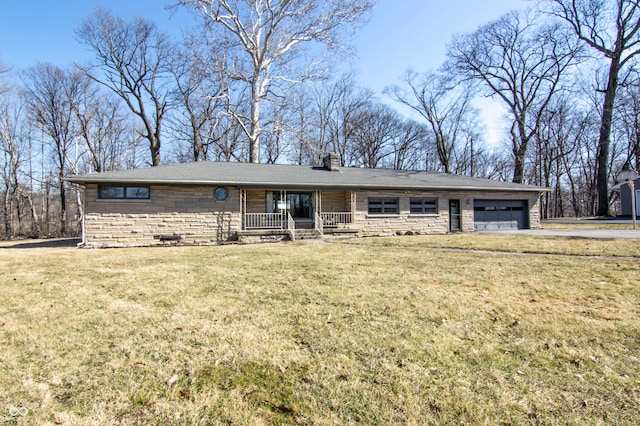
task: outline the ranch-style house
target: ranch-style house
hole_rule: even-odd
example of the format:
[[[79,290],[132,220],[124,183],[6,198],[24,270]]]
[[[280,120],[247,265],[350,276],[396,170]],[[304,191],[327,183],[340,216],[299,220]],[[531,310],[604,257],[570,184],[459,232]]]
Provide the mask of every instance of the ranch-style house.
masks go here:
[[[339,167],[336,154],[328,154],[322,167],[244,163],[198,162],[130,170],[77,175],[66,180],[83,188],[83,226],[82,245],[86,247],[117,247],[174,244],[219,244],[232,241],[254,242],[287,239],[320,238],[327,236],[369,236],[403,234],[441,234],[451,232],[471,232],[475,230],[540,228],[539,199],[545,188],[434,172]]]

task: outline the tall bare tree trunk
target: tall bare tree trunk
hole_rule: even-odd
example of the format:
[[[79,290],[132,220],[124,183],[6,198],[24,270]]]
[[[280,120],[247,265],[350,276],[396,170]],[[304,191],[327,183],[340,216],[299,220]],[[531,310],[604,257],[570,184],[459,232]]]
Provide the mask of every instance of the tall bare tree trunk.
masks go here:
[[[597,216],[606,216],[610,215],[608,178],[609,165],[610,143],[610,138],[614,105],[618,83],[618,71],[620,67],[620,56],[614,56],[611,60],[609,71],[609,77],[604,99],[598,145],[598,149],[596,179],[598,203],[597,212]]]
[[[10,206],[11,204],[10,192],[7,186],[5,189],[4,203],[3,206],[4,222],[5,238],[11,238],[11,210]]]
[[[249,163],[260,163],[260,153],[259,149],[261,128],[260,127],[260,103],[261,99],[260,92],[260,81],[259,77],[254,76],[251,88],[252,94],[251,98],[250,125],[250,133],[249,138],[250,150]]]
[[[62,169],[58,177],[60,189],[59,200],[60,198],[60,210],[61,208],[60,217],[60,232],[61,236],[66,236],[66,223],[67,217],[66,213],[67,209],[66,195],[66,191],[64,187],[64,169]]]

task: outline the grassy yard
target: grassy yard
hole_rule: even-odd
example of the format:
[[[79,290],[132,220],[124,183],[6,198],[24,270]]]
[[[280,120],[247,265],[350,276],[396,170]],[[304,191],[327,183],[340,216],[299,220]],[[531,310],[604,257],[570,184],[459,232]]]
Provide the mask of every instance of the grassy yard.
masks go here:
[[[607,221],[591,220],[584,220],[578,220],[566,222],[543,221],[542,226],[543,229],[601,229],[624,230],[629,230],[633,229],[632,223],[608,223]]]
[[[0,424],[249,424],[640,424],[640,242],[546,238],[517,235],[454,235],[341,240],[319,244],[290,243],[241,246],[90,250],[70,248],[12,248],[8,242],[0,245]]]

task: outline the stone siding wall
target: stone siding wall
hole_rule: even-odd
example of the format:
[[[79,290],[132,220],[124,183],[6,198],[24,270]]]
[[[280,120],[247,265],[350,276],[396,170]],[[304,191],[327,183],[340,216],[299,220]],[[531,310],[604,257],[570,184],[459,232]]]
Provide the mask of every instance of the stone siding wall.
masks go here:
[[[442,234],[448,232],[448,204],[442,194],[431,192],[405,191],[359,191],[356,196],[356,210],[355,221],[361,236],[389,235],[410,233],[417,234]],[[372,198],[397,198],[399,203],[399,214],[368,214],[368,199]],[[424,198],[426,197],[438,197],[438,214],[427,214],[421,215],[410,214],[410,198]]]
[[[150,200],[99,200],[97,185],[88,185],[85,192],[85,212],[84,225],[85,245],[91,247],[117,247],[162,245],[178,242],[170,240],[164,241],[159,237],[180,236],[179,242],[185,244],[214,244],[237,239],[242,225],[240,214],[240,191],[235,188],[227,187],[229,195],[226,201],[216,201],[213,195],[214,186],[150,186]],[[462,232],[472,232],[474,228],[473,199],[527,199],[529,204],[530,229],[540,229],[539,199],[536,194],[507,192],[497,193],[431,191],[357,191],[356,196],[355,226],[361,236],[405,234],[441,234],[449,232],[449,199],[460,200]],[[351,207],[351,191],[323,191],[322,196],[322,211],[349,211]],[[368,214],[368,201],[370,197],[398,198],[400,214]],[[410,214],[410,198],[436,197],[438,201],[438,214]],[[265,190],[247,190],[247,212],[264,213],[266,201]]]
[[[516,199],[527,200],[529,205],[530,229],[540,229],[539,199],[536,194],[527,193],[497,192],[489,194],[474,192],[449,192],[395,191],[358,191],[357,196],[356,223],[362,236],[388,235],[412,233],[417,234],[440,234],[449,232],[449,200],[453,199],[460,200],[462,232],[474,232],[474,220],[473,199],[486,199],[495,200],[502,199],[509,200]],[[384,215],[368,213],[368,201],[369,197],[378,198],[397,198],[399,202],[399,214],[390,214]],[[438,201],[438,214],[414,215],[410,213],[410,198],[436,197]]]
[[[214,187],[200,186],[194,187],[160,186],[150,186],[150,200],[99,200],[96,185],[88,185],[85,191],[85,206],[84,231],[85,245],[89,247],[118,247],[164,245],[177,242],[177,240],[162,241],[161,237],[180,236],[180,243],[189,244],[214,244],[236,239],[241,225],[239,205],[239,191],[228,187],[229,195],[226,201],[217,201],[213,195]]]
[[[540,199],[537,197],[529,197],[529,207],[530,229],[541,229],[541,220],[540,203]]]

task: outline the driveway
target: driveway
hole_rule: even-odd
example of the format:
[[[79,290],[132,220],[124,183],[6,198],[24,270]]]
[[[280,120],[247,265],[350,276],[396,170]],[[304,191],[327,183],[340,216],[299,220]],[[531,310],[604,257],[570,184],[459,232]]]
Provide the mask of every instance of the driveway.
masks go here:
[[[517,230],[486,231],[488,232],[533,235],[550,236],[555,236],[571,238],[579,238],[622,239],[640,239],[640,222],[637,229],[633,231],[632,226],[633,222],[629,219],[609,218],[595,218],[593,219],[552,219],[543,221],[543,227],[545,223],[564,224],[568,225],[566,229]],[[576,228],[570,227],[577,224],[583,226],[587,224],[622,224],[629,225],[629,229],[598,229]]]
[[[483,231],[480,232],[507,234],[535,235],[546,236],[554,236],[572,238],[588,238],[611,239],[640,239],[640,229],[635,230],[599,229],[544,229],[540,230],[509,230]]]

